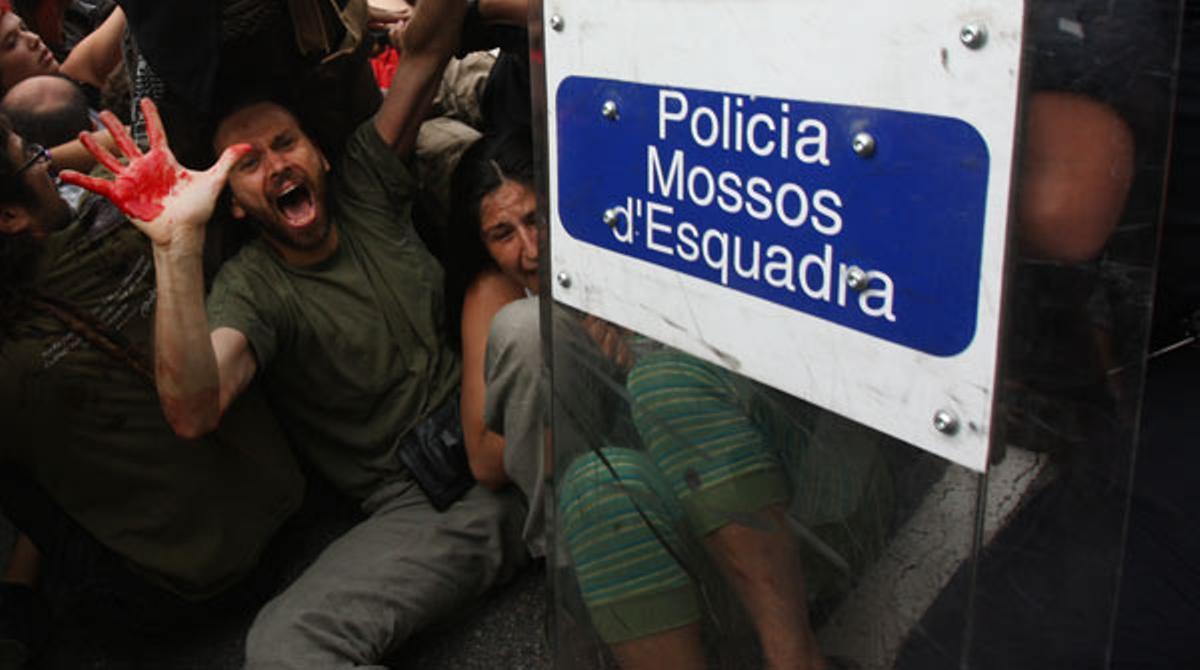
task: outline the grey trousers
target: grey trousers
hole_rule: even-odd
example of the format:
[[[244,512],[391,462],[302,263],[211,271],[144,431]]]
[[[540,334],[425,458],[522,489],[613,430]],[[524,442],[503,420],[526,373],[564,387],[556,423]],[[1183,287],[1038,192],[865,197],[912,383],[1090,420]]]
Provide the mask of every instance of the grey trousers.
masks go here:
[[[456,612],[494,585],[504,582],[529,561],[520,536],[520,525],[526,511],[515,493],[494,493],[478,486],[444,512],[436,512],[414,482],[405,477],[383,485],[361,505],[368,518],[334,541],[295,582],[263,608],[250,629],[246,645],[246,667],[252,670],[333,670],[343,668],[385,668],[378,664],[415,632]]]
[[[528,511],[522,533],[531,553],[539,557],[545,555],[546,442],[543,428],[548,419],[545,400],[548,383],[542,361],[538,298],[530,297],[510,303],[497,313],[490,326],[485,359],[485,422],[489,429],[505,437],[503,464],[507,476],[528,499]]]
[[[621,372],[599,352],[574,315],[564,309],[555,308],[552,333],[553,366],[549,369],[543,363],[538,297],[534,296],[512,302],[498,312],[490,325],[485,362],[485,422],[489,429],[505,437],[504,468],[510,480],[526,495],[529,510],[522,533],[533,556],[545,556],[547,487],[554,469],[553,456],[562,460],[564,465],[577,455],[599,448],[614,436],[614,419],[626,401]],[[553,452],[546,427],[552,425],[554,433]]]

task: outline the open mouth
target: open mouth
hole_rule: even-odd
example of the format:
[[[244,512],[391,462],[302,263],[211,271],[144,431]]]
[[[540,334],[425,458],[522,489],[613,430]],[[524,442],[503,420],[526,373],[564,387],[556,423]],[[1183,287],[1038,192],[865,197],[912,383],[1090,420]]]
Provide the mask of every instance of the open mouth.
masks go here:
[[[315,219],[316,209],[311,192],[305,185],[297,183],[287,186],[276,199],[276,205],[283,216],[284,220],[289,226],[298,227],[306,226]]]

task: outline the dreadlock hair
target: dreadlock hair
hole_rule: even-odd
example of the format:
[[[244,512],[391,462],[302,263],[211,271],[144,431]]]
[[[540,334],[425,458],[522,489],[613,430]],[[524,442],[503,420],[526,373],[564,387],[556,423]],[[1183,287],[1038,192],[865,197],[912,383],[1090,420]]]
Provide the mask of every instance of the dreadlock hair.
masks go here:
[[[464,152],[457,165],[451,181],[451,202],[453,206],[446,248],[446,292],[451,331],[456,334],[460,324],[462,304],[467,286],[485,267],[493,262],[483,242],[481,231],[480,209],[483,199],[507,181],[518,183],[535,190],[535,171],[531,135],[528,127],[516,127],[500,134],[483,136]]]
[[[28,205],[33,203],[34,196],[32,191],[17,172],[22,165],[13,162],[8,152],[8,146],[14,133],[13,126],[7,115],[0,113],[0,204],[13,204]]]
[[[29,312],[29,285],[32,279],[31,272],[35,260],[38,244],[29,230],[11,234],[0,233],[0,336],[6,335],[16,322]],[[19,173],[20,165],[13,162],[8,149],[13,133],[10,123],[6,116],[0,113],[0,205],[27,205],[33,202],[33,193]]]

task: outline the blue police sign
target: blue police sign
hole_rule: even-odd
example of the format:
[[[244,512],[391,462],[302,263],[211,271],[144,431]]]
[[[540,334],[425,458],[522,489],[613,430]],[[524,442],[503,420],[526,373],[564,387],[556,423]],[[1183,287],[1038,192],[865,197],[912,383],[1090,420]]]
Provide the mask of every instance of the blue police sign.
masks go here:
[[[930,355],[948,357],[969,347],[976,333],[989,166],[988,148],[978,131],[962,120],[935,115],[593,78],[568,75],[556,88],[558,215],[566,232],[577,240],[717,284]]]

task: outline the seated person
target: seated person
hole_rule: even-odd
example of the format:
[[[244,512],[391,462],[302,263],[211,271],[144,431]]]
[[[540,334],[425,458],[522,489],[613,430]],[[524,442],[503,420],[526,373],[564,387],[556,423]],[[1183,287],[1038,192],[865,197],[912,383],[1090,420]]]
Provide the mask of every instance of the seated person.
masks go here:
[[[829,414],[810,422],[814,409],[682,353],[661,350],[643,355],[629,369],[630,351],[621,332],[597,320],[559,322],[556,314],[555,341],[556,454],[568,463],[559,481],[560,525],[594,626],[624,667],[704,667],[701,633],[703,576],[709,564],[727,581],[754,624],[769,667],[824,667],[808,619],[808,601],[829,598],[880,550],[886,523],[889,482],[873,447]],[[546,457],[542,427],[547,404],[541,369],[537,302],[539,258],[532,155],[528,135],[486,136],[466,152],[455,173],[456,228],[466,283],[461,322],[463,355],[462,422],[471,467],[478,481],[495,488],[514,483],[532,502],[525,530],[527,542],[543,543],[540,515]],[[645,450],[602,446],[618,431],[581,425],[587,419],[606,424],[603,382],[591,383],[597,371],[618,383],[625,369],[632,419]],[[806,437],[809,422],[817,426],[815,436]]]
[[[513,446],[507,449],[505,436],[487,428],[484,418],[486,392],[485,359],[494,317],[504,306],[538,292],[538,251],[536,209],[530,139],[527,134],[482,139],[471,145],[459,162],[453,178],[452,201],[457,203],[453,220],[452,246],[460,267],[451,270],[451,279],[467,282],[449,291],[453,303],[462,294],[461,328],[462,348],[462,376],[461,399],[463,435],[471,471],[477,482],[496,491],[514,481],[530,502],[524,537],[536,554],[544,554],[542,443],[542,406],[538,398],[508,399],[503,403],[507,418],[504,431]],[[514,360],[511,364],[540,368],[540,355],[528,360]],[[531,316],[536,319],[536,303]],[[502,363],[492,359],[493,367]]]
[[[0,310],[0,416],[6,435],[0,442],[0,510],[23,534],[0,589],[0,666],[19,667],[35,651],[39,635],[30,628],[44,593],[55,616],[152,633],[223,606],[242,604],[246,582],[269,540],[300,503],[304,482],[283,436],[257,389],[250,389],[230,411],[221,431],[193,439],[178,438],[161,414],[148,357],[156,300],[150,245],[106,200],[88,197],[76,213],[60,198],[42,152],[13,132],[0,115]],[[46,577],[38,592],[39,562]]]

